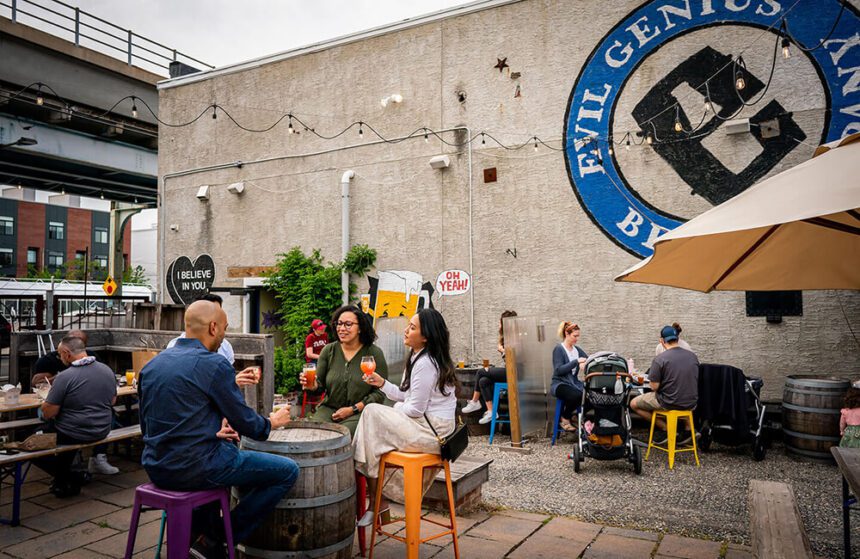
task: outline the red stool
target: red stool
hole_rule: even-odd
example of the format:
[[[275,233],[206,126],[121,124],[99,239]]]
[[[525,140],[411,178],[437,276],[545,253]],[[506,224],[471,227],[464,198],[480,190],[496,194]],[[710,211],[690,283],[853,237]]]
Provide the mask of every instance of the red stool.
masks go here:
[[[191,541],[192,515],[193,509],[215,501],[219,501],[223,518],[229,559],[234,559],[234,549],[230,516],[229,496],[227,488],[222,488],[198,491],[172,491],[159,488],[150,482],[137,487],[124,559],[131,559],[133,552],[141,508],[145,507],[166,511],[168,528],[167,545],[167,559],[187,559]]]
[[[314,407],[319,405],[325,397],[325,392],[322,392],[319,396],[309,395],[308,391],[303,391],[302,404],[300,416],[301,418],[305,418],[306,409],[306,405]]]

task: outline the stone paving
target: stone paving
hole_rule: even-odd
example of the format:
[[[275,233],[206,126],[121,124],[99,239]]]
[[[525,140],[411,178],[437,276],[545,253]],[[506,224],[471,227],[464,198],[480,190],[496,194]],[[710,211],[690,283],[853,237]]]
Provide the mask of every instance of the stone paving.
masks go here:
[[[583,522],[570,518],[512,510],[476,511],[458,518],[460,556],[465,559],[493,559],[508,557],[512,559],[569,558],[701,558],[752,559],[749,548],[721,542],[694,539],[667,534],[638,531]],[[149,480],[138,463],[117,458],[112,460],[122,471],[115,476],[98,476],[75,498],[58,499],[48,492],[49,478],[34,466],[28,476],[23,493],[21,527],[0,526],[0,559],[45,559],[49,558],[76,559],[121,558],[124,553],[135,487]],[[133,558],[154,558],[161,514],[157,510],[142,514]],[[450,537],[443,537],[422,546],[420,558],[454,558]],[[379,559],[401,558],[405,556],[403,544],[393,539],[380,538],[373,556]],[[4,484],[0,493],[0,515],[7,519],[11,513],[11,485]],[[443,529],[425,521],[422,525],[422,537],[437,533]],[[401,520],[386,528],[392,531],[403,531]],[[443,521],[436,513],[426,513],[427,517]],[[395,519],[403,513],[395,507],[392,511]],[[357,538],[353,549],[358,557]]]

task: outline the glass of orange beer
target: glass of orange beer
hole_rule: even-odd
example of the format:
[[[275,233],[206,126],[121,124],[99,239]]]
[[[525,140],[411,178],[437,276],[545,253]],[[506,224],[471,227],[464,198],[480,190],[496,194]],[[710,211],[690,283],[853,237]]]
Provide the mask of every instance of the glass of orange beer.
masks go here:
[[[306,381],[306,385],[309,389],[313,389],[316,383],[316,363],[305,363],[303,367],[303,371],[305,376]]]
[[[364,356],[361,360],[360,366],[364,377],[368,377],[374,373],[376,368],[375,360],[373,356]]]

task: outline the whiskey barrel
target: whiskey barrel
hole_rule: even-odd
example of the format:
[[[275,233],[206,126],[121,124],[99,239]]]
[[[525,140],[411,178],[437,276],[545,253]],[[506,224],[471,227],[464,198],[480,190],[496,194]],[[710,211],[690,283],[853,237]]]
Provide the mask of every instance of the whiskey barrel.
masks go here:
[[[267,441],[243,440],[242,445],[244,449],[283,455],[295,460],[301,469],[295,487],[278,503],[275,509],[244,543],[239,545],[240,557],[250,558],[291,557],[310,557],[322,559],[350,559],[352,551],[356,517],[355,472],[349,430],[344,426],[328,423],[303,421],[291,423],[283,429],[272,431]],[[241,495],[234,487],[233,495],[241,500]]]
[[[790,375],[786,380],[783,397],[783,428],[785,448],[791,453],[816,460],[831,461],[830,447],[838,445],[840,440],[839,431],[840,410],[843,404],[844,397],[850,385],[849,381],[839,376],[817,375]]]
[[[489,435],[489,424],[485,425],[478,424],[478,421],[481,417],[483,412],[479,410],[469,414],[461,414],[460,410],[468,403],[476,389],[476,379],[478,371],[483,369],[469,367],[461,369],[459,368],[455,369],[455,376],[458,382],[457,387],[457,411],[458,421],[462,420],[466,426],[470,435]]]

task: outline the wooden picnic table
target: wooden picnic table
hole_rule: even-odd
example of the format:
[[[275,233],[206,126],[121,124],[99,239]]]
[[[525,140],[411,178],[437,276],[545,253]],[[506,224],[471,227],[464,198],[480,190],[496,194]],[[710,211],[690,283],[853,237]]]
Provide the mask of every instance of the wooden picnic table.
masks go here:
[[[0,400],[0,414],[5,413],[23,411],[40,407],[43,401],[35,394],[28,394],[19,395],[19,401],[15,404],[7,404],[5,398]],[[131,386],[123,386],[117,388],[117,398],[137,395],[137,389]]]
[[[843,516],[843,531],[844,555],[846,559],[851,558],[850,525],[850,505],[855,503],[860,495],[860,449],[835,446],[830,448],[842,476]]]

